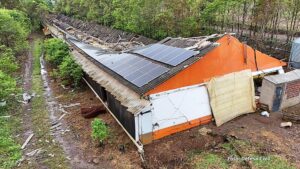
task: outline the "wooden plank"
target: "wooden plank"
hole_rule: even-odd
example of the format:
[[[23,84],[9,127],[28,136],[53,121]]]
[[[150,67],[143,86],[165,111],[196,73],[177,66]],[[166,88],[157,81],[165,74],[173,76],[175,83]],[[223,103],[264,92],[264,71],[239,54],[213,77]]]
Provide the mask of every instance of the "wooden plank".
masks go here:
[[[34,134],[31,134],[26,140],[22,146],[21,149],[24,149],[29,142],[32,138]]]

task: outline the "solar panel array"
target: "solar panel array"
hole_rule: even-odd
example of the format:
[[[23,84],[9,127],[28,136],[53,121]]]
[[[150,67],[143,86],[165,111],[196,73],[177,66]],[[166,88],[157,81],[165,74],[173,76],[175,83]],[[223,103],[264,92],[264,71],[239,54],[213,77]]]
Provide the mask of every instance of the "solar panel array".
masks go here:
[[[198,52],[190,50],[187,50],[182,48],[178,48],[161,44],[153,44],[141,49],[134,50],[133,53],[136,53],[144,56],[150,59],[151,59],[167,64],[174,66],[176,66],[186,60],[193,56],[194,56],[199,53]]]
[[[121,76],[125,79],[138,87],[141,87],[158,77],[169,70],[168,68],[152,62],[148,60],[130,53],[112,54],[103,54],[106,52],[99,48],[93,47],[90,45],[76,41],[71,40],[75,45],[91,57],[106,67],[115,72]]]

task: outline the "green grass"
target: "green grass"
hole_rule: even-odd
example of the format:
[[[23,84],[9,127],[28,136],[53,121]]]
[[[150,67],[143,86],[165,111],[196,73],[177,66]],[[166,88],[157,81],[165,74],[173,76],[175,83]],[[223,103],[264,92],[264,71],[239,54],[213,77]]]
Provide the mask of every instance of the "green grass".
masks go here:
[[[287,160],[281,157],[273,155],[269,155],[264,157],[265,160],[253,160],[253,166],[258,169],[296,169],[296,167],[290,164],[289,163]],[[259,156],[253,156],[256,157],[261,157]]]
[[[225,169],[229,168],[229,166],[226,160],[221,156],[220,155],[206,152],[204,152],[194,156],[193,159],[193,167],[197,169],[210,169],[212,168]]]
[[[190,164],[192,168],[203,169],[217,168],[219,169],[234,168],[238,168],[247,167],[247,163],[241,158],[237,152],[234,147],[236,147],[242,155],[244,159],[249,160],[251,159],[251,162],[254,168],[259,169],[297,169],[294,165],[288,162],[288,160],[283,157],[278,156],[273,154],[264,155],[264,156],[260,155],[259,147],[264,145],[257,145],[253,144],[248,141],[240,140],[233,140],[230,142],[224,143],[219,145],[220,148],[222,148],[222,151],[215,152],[194,150],[195,151],[190,152]]]
[[[34,62],[33,75],[40,75],[40,58],[39,58],[42,52],[43,48],[43,41],[41,40],[36,40],[34,43],[34,51],[33,49]]]
[[[11,168],[15,166],[18,159],[19,160],[20,159],[22,155],[21,150],[21,146],[19,145],[14,137],[15,133],[20,125],[20,123],[19,118],[11,114],[14,113],[19,113],[15,111],[15,110],[19,111],[20,107],[18,107],[16,103],[15,103],[12,99],[8,100],[7,99],[8,105],[4,107],[0,107],[0,116],[5,116],[9,115],[12,117],[8,118],[4,118],[0,117],[0,167],[5,169],[7,168]]]

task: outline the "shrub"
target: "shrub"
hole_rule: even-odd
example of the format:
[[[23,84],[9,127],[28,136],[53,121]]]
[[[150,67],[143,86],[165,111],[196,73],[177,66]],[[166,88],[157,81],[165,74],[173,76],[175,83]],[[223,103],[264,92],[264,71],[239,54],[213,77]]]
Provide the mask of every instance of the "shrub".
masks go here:
[[[83,75],[83,72],[81,68],[74,60],[70,55],[69,55],[65,57],[62,62],[59,66],[59,73],[61,78],[70,80],[74,82],[75,87],[77,87],[80,83],[80,81]]]
[[[16,82],[15,79],[14,79],[0,70],[0,101],[6,98],[11,94],[15,92],[17,88],[16,86]]]
[[[23,12],[18,11],[14,10],[0,9],[0,44],[4,44],[6,47],[10,48],[16,53],[21,52],[28,47],[28,43],[27,43],[26,39],[30,31],[29,22],[29,20]]]
[[[92,138],[95,140],[97,140],[102,144],[105,139],[107,139],[107,138],[109,134],[108,128],[105,124],[101,119],[94,119],[91,124],[92,126]]]
[[[52,64],[56,66],[60,65],[62,63],[63,59],[69,55],[69,50],[68,45],[61,40],[57,38],[52,38],[45,41],[45,43],[44,48],[45,46],[45,56],[46,60],[50,62]]]
[[[3,45],[1,46],[0,44],[0,66],[1,64],[0,70],[5,73],[10,75],[15,72],[18,68],[18,65],[16,64],[16,60],[13,54],[12,50]]]

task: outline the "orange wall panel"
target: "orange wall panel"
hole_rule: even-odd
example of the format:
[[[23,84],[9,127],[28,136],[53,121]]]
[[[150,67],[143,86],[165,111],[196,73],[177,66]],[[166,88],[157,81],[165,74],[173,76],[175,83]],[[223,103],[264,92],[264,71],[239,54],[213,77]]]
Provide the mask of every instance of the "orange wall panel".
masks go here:
[[[245,45],[240,42],[237,38],[227,35],[216,41],[221,44],[194,63],[171,78],[155,88],[148,92],[147,94],[152,94],[174,89],[198,84],[208,81],[213,77],[222,75],[247,69],[251,69],[253,71],[257,71],[256,68],[254,56],[254,50],[248,46],[244,47]],[[281,61],[258,51],[256,51],[256,56],[257,60],[258,70],[262,70],[286,65],[284,64],[286,63]],[[247,59],[245,64],[245,51]]]
[[[153,132],[153,139],[156,140],[172,134],[189,129],[197,126],[207,124],[211,122],[212,118],[212,116],[210,115],[208,116],[202,117],[198,119],[193,120],[185,123],[176,125],[171,127],[166,128]]]

